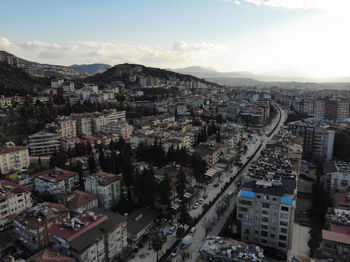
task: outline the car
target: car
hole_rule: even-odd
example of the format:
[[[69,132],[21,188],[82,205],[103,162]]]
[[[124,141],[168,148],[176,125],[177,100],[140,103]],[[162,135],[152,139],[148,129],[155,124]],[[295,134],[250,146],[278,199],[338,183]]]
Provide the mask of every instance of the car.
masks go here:
[[[171,226],[168,231],[168,235],[170,235],[174,232],[175,228],[175,226]]]
[[[199,204],[202,204],[205,200],[202,198],[201,197],[198,201]]]
[[[162,233],[163,232],[163,228],[161,226],[159,229],[159,233]]]
[[[204,199],[208,198],[208,196],[209,195],[205,194],[203,196]]]
[[[178,248],[175,248],[171,253],[171,257],[176,257],[178,250]]]
[[[197,202],[193,205],[193,209],[197,209],[199,207],[199,203]]]
[[[196,227],[192,227],[189,232],[190,235],[193,235],[196,229]]]
[[[220,185],[217,183],[212,186],[217,187]]]

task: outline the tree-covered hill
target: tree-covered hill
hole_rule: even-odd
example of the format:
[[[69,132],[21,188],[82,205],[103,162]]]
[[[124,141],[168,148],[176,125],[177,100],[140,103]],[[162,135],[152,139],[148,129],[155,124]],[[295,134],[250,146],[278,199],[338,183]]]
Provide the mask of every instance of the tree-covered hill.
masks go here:
[[[14,67],[10,65],[5,62],[0,62],[0,95],[8,96],[17,95],[15,94],[22,95],[33,94],[36,89],[39,90],[49,86],[50,82],[48,78],[41,78],[33,77],[28,74],[21,69]]]

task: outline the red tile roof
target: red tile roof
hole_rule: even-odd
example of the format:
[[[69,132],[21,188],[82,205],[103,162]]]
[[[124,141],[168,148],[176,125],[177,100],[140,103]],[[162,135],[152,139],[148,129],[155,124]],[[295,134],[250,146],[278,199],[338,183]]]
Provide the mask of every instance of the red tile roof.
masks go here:
[[[72,241],[84,233],[90,230],[98,225],[104,221],[108,219],[109,218],[105,215],[100,214],[91,212],[92,211],[84,211],[84,212],[77,216],[75,218],[79,218],[82,223],[86,223],[80,227],[81,228],[75,230],[71,228],[64,225],[58,225],[50,229],[49,231],[51,234],[66,240],[67,242],[71,242]],[[96,220],[92,219],[92,218],[89,213],[93,213],[96,217]]]
[[[68,202],[69,207],[72,208],[78,208],[98,198],[97,197],[97,196],[80,190],[76,190],[75,193],[74,197]]]
[[[78,173],[68,170],[66,170],[58,168],[54,168],[35,174],[34,177],[37,178],[41,178],[41,179],[54,182],[64,180],[68,178],[73,176],[78,175]],[[53,176],[50,174],[55,174],[53,173],[57,173],[57,176]]]
[[[27,148],[20,146],[10,146],[12,147],[8,147],[0,151],[0,155],[5,154],[11,153],[19,151],[28,150]]]
[[[51,249],[51,248],[47,248],[37,253],[28,259],[27,262],[74,262],[75,260],[74,258],[63,255],[58,252]]]
[[[350,245],[350,234],[346,234],[342,233],[334,232],[326,230],[322,230],[322,239],[330,241],[340,243],[348,245]]]
[[[15,189],[11,192],[15,192],[14,191],[18,193],[25,191],[31,191],[28,187],[21,185],[18,184],[11,181],[5,180],[0,180],[0,185],[5,186],[9,186],[14,188]]]

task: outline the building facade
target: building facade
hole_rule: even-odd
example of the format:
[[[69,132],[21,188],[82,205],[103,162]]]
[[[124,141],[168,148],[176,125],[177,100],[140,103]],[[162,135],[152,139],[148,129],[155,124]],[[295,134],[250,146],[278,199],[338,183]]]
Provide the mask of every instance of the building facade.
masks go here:
[[[28,169],[30,165],[28,149],[20,146],[10,146],[0,151],[0,169],[2,174],[7,174],[13,172],[20,172],[28,170]]]

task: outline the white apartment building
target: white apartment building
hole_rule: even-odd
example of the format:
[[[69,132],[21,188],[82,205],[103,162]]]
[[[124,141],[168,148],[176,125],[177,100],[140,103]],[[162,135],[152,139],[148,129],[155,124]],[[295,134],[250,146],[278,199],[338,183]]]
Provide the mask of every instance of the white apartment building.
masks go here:
[[[61,117],[56,119],[56,132],[61,135],[59,136],[62,138],[75,137],[77,134],[76,124],[76,120],[68,117]]]
[[[124,111],[120,111],[113,110],[105,112],[107,114],[108,122],[108,123],[113,122],[125,122],[126,120],[126,112]]]
[[[0,180],[0,226],[2,226],[9,222],[9,216],[23,212],[26,209],[32,206],[32,201],[30,189],[24,186],[19,185],[13,182],[8,181],[4,180]]]
[[[97,195],[100,208],[108,209],[119,203],[121,194],[121,176],[102,172],[100,172],[95,175],[88,176],[84,180],[84,185],[85,191],[92,194]]]
[[[53,154],[55,150],[57,151],[59,150],[60,142],[59,140],[60,138],[58,134],[54,133],[45,132],[41,131],[42,132],[39,132],[29,136],[29,142],[28,146],[30,154],[31,155],[37,156],[42,155],[49,155]]]
[[[296,181],[291,179],[282,179],[278,181],[254,180],[247,182],[242,186],[237,198],[237,217],[240,228],[241,238],[244,241],[257,244],[262,246],[269,247],[285,252],[291,248],[292,243],[294,215],[296,204],[295,196],[296,192]]]
[[[59,168],[55,168],[38,173],[34,175],[35,180],[35,189],[38,193],[43,194],[60,194],[64,193],[73,192],[79,185],[79,174],[68,170],[64,170]]]
[[[324,118],[325,108],[325,100],[315,100],[314,109],[314,118],[318,119],[322,119]]]
[[[20,172],[28,170],[28,169],[30,165],[28,149],[20,146],[10,146],[0,151],[0,169],[2,174],[7,174],[11,172],[15,172],[19,171]]]
[[[93,211],[86,211],[69,220],[66,220],[63,224],[52,227],[49,231],[52,236],[51,242],[54,250],[59,251],[68,256],[74,257],[78,261],[113,261],[114,258],[123,252],[127,245],[127,233],[126,220],[123,216],[110,212],[102,212],[104,213]]]
[[[349,101],[344,99],[342,99],[338,101],[337,116],[337,120],[345,120],[343,119],[349,118]]]

